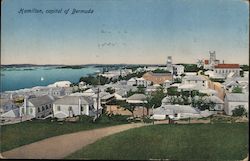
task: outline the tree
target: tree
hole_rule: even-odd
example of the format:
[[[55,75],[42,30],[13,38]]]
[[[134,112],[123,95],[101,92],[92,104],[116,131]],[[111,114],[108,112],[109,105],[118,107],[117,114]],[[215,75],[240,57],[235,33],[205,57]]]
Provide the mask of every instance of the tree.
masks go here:
[[[242,93],[242,88],[238,86],[237,86],[232,89],[232,93]]]
[[[138,87],[137,85],[137,93],[141,93],[144,94],[145,92],[145,87],[143,85],[139,85]]]
[[[181,83],[182,82],[181,78],[175,78],[174,81],[174,83]]]
[[[154,73],[172,73],[170,71],[162,69],[157,69],[152,71]]]
[[[239,107],[234,109],[235,110],[232,110],[233,115],[231,116],[242,116],[247,114],[246,109],[244,107],[240,106]]]
[[[134,92],[130,89],[127,93],[127,97],[129,97],[136,93],[137,92]]]
[[[249,65],[241,65],[241,67],[240,68],[244,71],[249,71]]]
[[[162,102],[162,99],[167,96],[166,95],[163,91],[163,88],[161,87],[159,87],[156,92],[152,94],[153,95],[147,97],[147,104],[145,104],[145,106],[147,109],[147,116],[149,113],[149,109],[153,107],[153,106],[156,107],[160,107]]]
[[[126,101],[122,101],[121,103],[120,101],[120,107],[122,107],[130,111],[131,112],[133,117],[134,117],[134,111],[136,106],[128,103]]]
[[[170,96],[174,96],[179,95],[179,92],[177,91],[177,87],[170,87],[168,88],[167,89],[167,94]]]
[[[244,77],[244,71],[242,69],[240,72],[240,76],[243,77]]]
[[[196,64],[183,64],[184,68],[184,71],[187,72],[198,72],[200,70],[197,66]]]
[[[110,87],[108,87],[105,91],[111,94],[115,93],[115,89],[114,89]]]

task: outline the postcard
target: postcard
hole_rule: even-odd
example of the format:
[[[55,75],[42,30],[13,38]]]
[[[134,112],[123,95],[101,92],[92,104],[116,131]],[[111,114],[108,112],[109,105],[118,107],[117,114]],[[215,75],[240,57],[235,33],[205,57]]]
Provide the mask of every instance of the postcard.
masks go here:
[[[0,159],[60,159],[95,160],[204,160],[208,161],[221,160],[248,160],[249,138],[248,124],[249,118],[249,1],[244,0],[89,0],[1,0],[1,34],[0,133]]]

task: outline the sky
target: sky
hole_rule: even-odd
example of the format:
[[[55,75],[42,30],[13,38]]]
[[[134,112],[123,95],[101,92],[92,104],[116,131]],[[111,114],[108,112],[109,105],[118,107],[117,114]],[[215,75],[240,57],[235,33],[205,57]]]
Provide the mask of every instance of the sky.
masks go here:
[[[227,63],[249,64],[249,4],[243,0],[135,0],[35,0],[5,0],[1,6],[1,13],[2,17],[1,28],[1,64],[67,64],[71,65],[84,64],[165,64],[168,56],[172,56],[173,63],[195,63],[199,59],[205,59],[209,58],[209,51],[216,51],[216,58]],[[35,9],[44,11],[42,13],[19,13],[20,9],[29,10]],[[81,13],[71,14],[74,9],[81,10],[93,10],[93,13]],[[62,9],[62,13],[46,13],[46,10],[56,10]],[[63,11],[70,9],[67,14]]]

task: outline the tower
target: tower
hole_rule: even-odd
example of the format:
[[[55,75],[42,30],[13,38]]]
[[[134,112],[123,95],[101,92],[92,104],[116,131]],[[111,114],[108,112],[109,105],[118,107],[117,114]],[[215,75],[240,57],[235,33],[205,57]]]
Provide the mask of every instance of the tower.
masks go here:
[[[169,70],[172,74],[173,73],[173,69],[172,60],[172,56],[168,56],[167,59],[167,63],[166,64],[168,72]]]
[[[210,57],[210,64],[213,64],[214,63],[216,59],[216,55],[215,51],[211,52],[213,51],[209,51]]]

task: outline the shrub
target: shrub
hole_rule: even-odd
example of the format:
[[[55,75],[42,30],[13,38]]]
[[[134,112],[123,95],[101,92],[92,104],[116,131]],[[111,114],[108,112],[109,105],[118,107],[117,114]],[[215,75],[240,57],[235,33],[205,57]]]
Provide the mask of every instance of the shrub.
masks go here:
[[[80,116],[79,117],[79,121],[85,123],[92,123],[93,121],[93,117],[91,117],[86,115],[82,115]]]
[[[234,108],[236,109],[232,110],[233,116],[242,116],[247,114],[246,109],[243,107],[237,107],[239,108]]]

